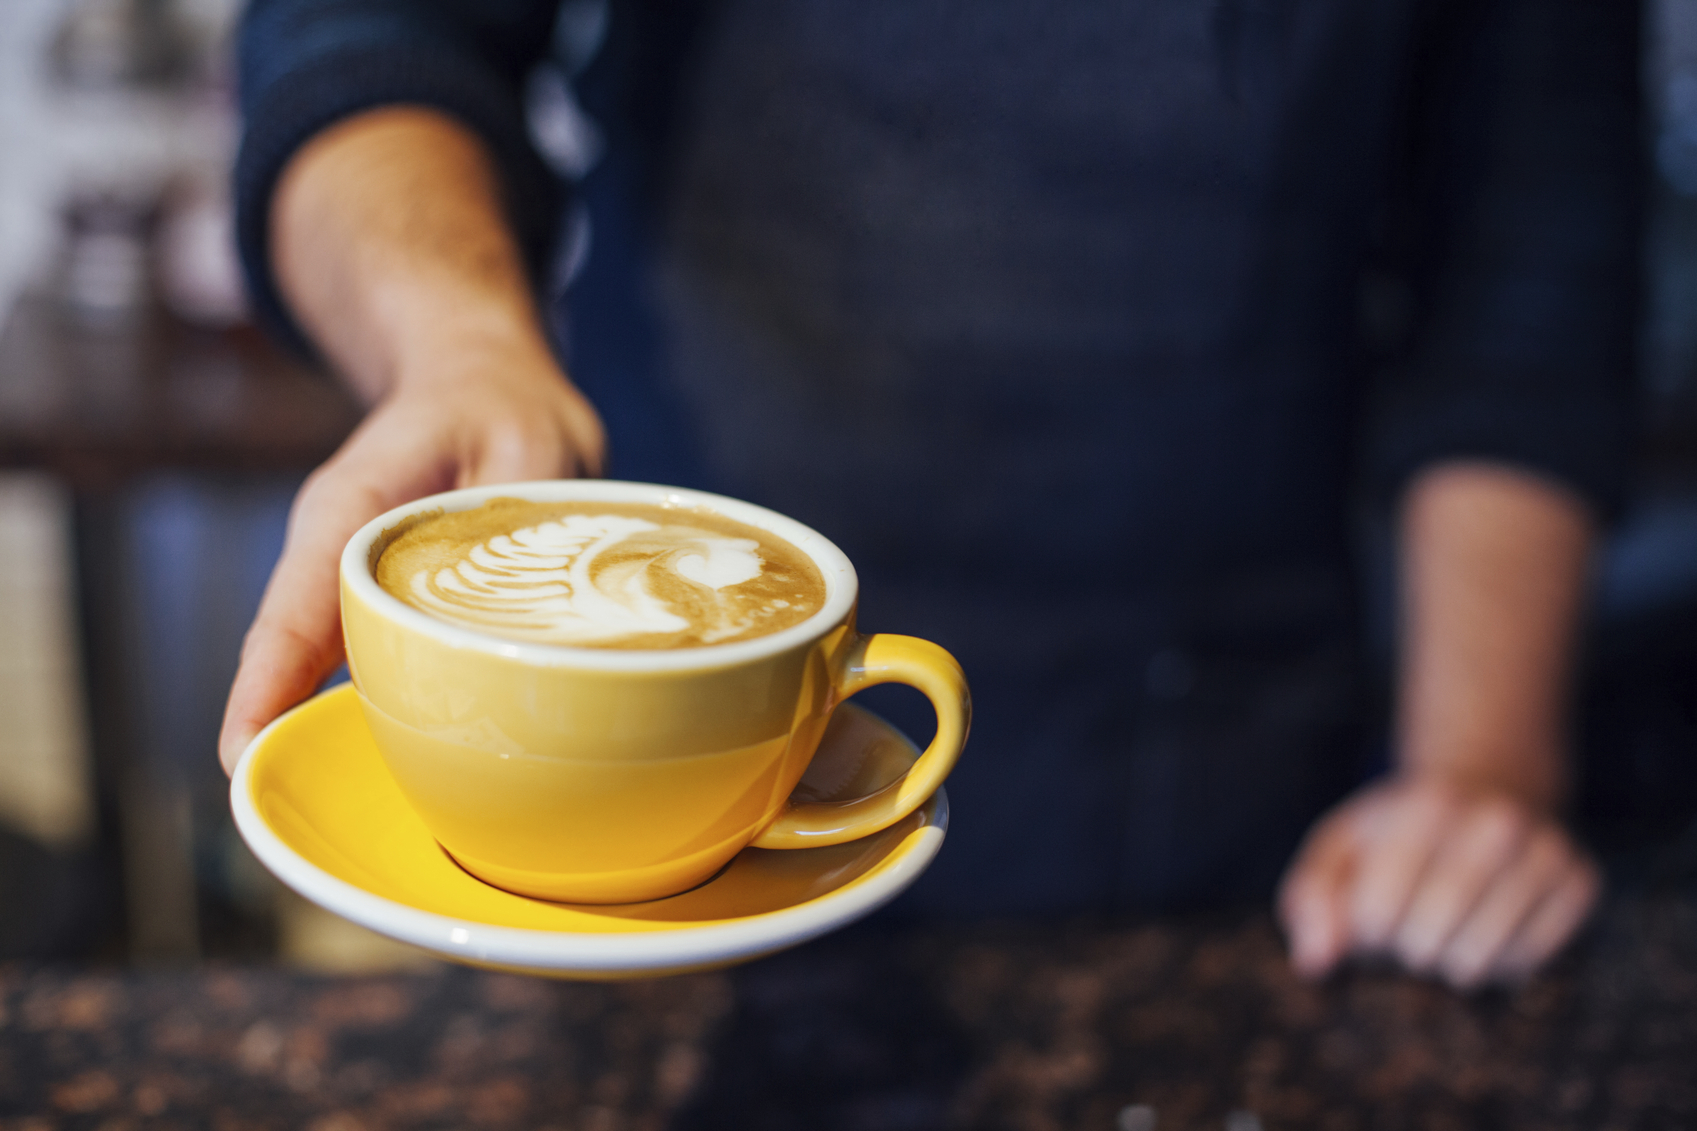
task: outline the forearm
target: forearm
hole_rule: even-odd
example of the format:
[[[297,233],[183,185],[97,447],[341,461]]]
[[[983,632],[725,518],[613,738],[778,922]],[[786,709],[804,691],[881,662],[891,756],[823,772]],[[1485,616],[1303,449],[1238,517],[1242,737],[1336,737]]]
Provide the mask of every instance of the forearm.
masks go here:
[[[1480,463],[1449,463],[1425,472],[1411,485],[1402,515],[1402,650],[1396,742],[1399,769],[1469,789],[1503,791],[1548,812],[1560,803],[1565,789],[1565,698],[1594,525],[1578,498],[1544,481],[1506,467]]]
[[[322,351],[368,401],[380,399],[398,379],[468,368],[442,362],[489,348],[547,356],[548,348],[520,255],[502,214],[499,181],[481,142],[469,130],[439,112],[410,107],[388,107],[363,113],[325,130],[293,156],[278,185],[270,217],[273,260],[280,289],[297,318]]]

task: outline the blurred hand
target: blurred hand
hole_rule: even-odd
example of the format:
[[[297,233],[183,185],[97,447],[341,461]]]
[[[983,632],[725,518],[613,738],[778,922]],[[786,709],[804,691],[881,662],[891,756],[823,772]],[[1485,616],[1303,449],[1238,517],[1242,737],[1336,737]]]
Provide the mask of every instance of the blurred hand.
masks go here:
[[[285,544],[245,642],[220,736],[220,758],[228,773],[255,734],[282,712],[312,694],[343,661],[338,578],[339,555],[348,539],[369,520],[399,504],[439,491],[482,484],[600,474],[605,440],[597,413],[560,372],[546,350],[533,342],[503,343],[484,340],[435,356],[427,371],[402,377],[336,454],[307,479],[293,505]]]
[[[1349,955],[1391,955],[1414,973],[1434,975],[1461,989],[1522,980],[1561,949],[1587,917],[1601,890],[1599,870],[1551,815],[1505,792],[1467,792],[1441,780],[1405,775],[1365,789],[1340,804],[1315,824],[1282,881],[1278,905],[1296,970],[1305,977],[1321,978]]]

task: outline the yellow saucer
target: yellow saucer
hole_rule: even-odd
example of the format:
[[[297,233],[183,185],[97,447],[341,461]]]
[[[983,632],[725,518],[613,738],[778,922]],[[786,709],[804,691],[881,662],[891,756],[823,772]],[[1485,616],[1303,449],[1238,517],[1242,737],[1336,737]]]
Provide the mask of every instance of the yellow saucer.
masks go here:
[[[466,873],[440,848],[399,792],[372,742],[352,687],[344,684],[304,703],[270,725],[246,750],[232,778],[232,808],[239,831],[259,859],[290,887],[327,909],[369,928],[452,960],[547,976],[599,979],[653,976],[730,965],[806,941],[865,916],[917,880],[941,846],[949,816],[946,796],[941,790],[909,818],[875,835],[842,845],[800,850],[746,849],[711,881],[681,895],[645,903],[613,906],[560,904],[524,897],[488,885]],[[918,755],[910,741],[874,715],[848,705],[838,709],[797,795],[811,801],[853,800],[898,777]]]

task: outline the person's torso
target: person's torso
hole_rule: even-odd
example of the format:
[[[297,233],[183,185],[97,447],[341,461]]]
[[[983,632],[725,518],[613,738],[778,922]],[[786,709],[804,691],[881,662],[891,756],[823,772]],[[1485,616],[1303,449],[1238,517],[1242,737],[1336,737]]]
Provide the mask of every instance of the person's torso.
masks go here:
[[[707,8],[683,61],[648,195],[655,283],[649,299],[666,349],[655,395],[674,399],[703,456],[703,483],[792,513],[843,545],[862,571],[865,625],[929,636],[956,650],[981,693],[978,734],[951,787],[963,812],[957,847],[919,896],[928,905],[979,910],[1160,902],[1264,886],[1308,818],[1349,780],[1361,736],[1346,515],[1357,406],[1352,353],[1356,288],[1404,67],[1406,5],[1327,0],[1038,4],[729,0]],[[583,291],[602,285],[592,254]]]
[[[716,480],[835,529],[879,560],[911,563],[929,547],[994,568],[995,549],[1039,507],[1049,538],[1082,571],[1184,577],[1234,556],[1336,551],[1354,427],[1353,337],[1357,280],[1404,66],[1406,5],[1319,0],[1038,4],[731,0],[708,10],[688,60],[658,194],[661,299],[672,377],[698,426]]]

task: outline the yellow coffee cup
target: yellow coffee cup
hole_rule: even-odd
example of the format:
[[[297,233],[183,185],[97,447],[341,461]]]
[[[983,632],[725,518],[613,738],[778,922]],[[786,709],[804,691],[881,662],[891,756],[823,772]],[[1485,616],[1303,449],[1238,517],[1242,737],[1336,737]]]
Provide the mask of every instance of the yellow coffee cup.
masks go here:
[[[938,645],[912,637],[856,632],[857,578],[848,557],[818,532],[770,510],[721,496],[661,486],[599,479],[500,485],[438,494],[394,509],[361,528],[343,552],[340,570],[343,625],[350,672],[374,740],[399,787],[440,844],[469,872],[501,888],[544,899],[591,903],[635,902],[675,894],[707,880],[746,846],[786,850],[836,844],[872,834],[908,816],[941,785],[964,747],[970,720],[970,695],[958,663]],[[434,618],[385,592],[374,579],[375,563],[389,541],[426,515],[470,509],[501,497],[707,509],[769,532],[805,552],[825,578],[825,597],[820,611],[790,628],[734,643],[660,650],[577,648],[513,641]],[[865,687],[887,682],[907,683],[927,695],[937,715],[937,736],[905,775],[869,796],[848,803],[805,803],[791,798],[836,705]]]

